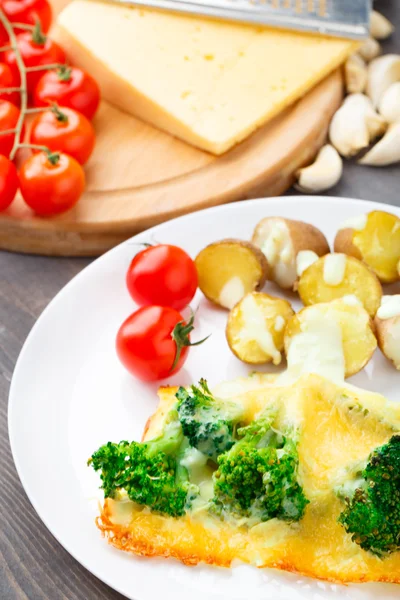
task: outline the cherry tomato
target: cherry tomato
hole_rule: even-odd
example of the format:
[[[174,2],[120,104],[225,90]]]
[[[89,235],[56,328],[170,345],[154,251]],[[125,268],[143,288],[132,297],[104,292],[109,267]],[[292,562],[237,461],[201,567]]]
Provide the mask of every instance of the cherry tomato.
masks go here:
[[[12,202],[19,186],[19,180],[17,170],[14,164],[9,159],[4,156],[0,155],[0,211],[5,210]]]
[[[141,251],[133,258],[126,275],[126,283],[130,294],[135,302],[139,305],[147,305],[154,304],[171,307],[179,310],[185,307],[192,299],[196,291],[198,282],[196,266],[190,256],[181,248],[171,245],[160,244],[155,246],[151,246]]]
[[[22,23],[31,25],[35,25],[37,21],[40,21],[42,31],[47,32],[50,27],[52,19],[52,10],[48,0],[0,0],[0,7],[4,12],[11,23]],[[16,34],[23,31],[22,29],[15,29]],[[7,41],[8,37],[4,30],[5,38]]]
[[[66,57],[64,50],[55,42],[41,33],[40,28],[37,28],[33,33],[29,32],[22,33],[17,36],[17,44],[26,68],[42,66],[50,64],[58,64],[65,63]],[[16,62],[16,58],[14,50],[9,50],[3,53],[3,62],[9,65],[18,83],[20,82],[20,74]],[[27,86],[29,94],[33,92],[44,71],[39,70],[27,73]]]
[[[15,77],[15,72],[11,70],[9,66],[4,63],[0,63],[0,88],[11,88],[18,87],[19,83],[18,78]],[[0,99],[8,101],[17,106],[19,106],[20,102],[20,92],[12,92],[10,93],[6,93],[0,94]]]
[[[100,99],[100,90],[98,84],[91,75],[80,69],[75,67],[64,66],[59,69],[45,72],[39,80],[34,93],[34,105],[38,107],[50,105],[52,102],[56,102],[61,106],[69,107],[74,109],[81,113],[89,119],[92,119],[98,107]]]
[[[45,216],[55,215],[69,210],[76,204],[83,192],[85,184],[85,176],[81,165],[73,158],[63,153],[55,153],[48,155],[45,151],[33,155],[22,164],[19,172],[21,193],[25,201],[38,215]]]
[[[20,115],[19,109],[13,104],[5,100],[0,100],[0,135],[2,131],[15,129]],[[0,154],[8,157],[10,153],[14,143],[15,134],[13,133],[0,136]]]
[[[77,160],[80,164],[84,164],[90,156],[93,150],[95,142],[95,132],[93,127],[89,120],[81,114],[72,109],[61,107],[55,107],[42,113],[38,114],[32,123],[30,133],[29,140],[31,144],[45,146],[52,151],[60,151],[70,155]]]
[[[139,309],[129,316],[121,326],[117,334],[116,343],[116,348],[119,359],[125,367],[131,374],[144,381],[151,381],[164,378],[177,372],[183,365],[187,357],[189,346],[194,345],[190,341],[190,333],[193,329],[194,316],[186,323],[179,312],[169,307],[147,306]],[[201,340],[198,344],[205,340]]]

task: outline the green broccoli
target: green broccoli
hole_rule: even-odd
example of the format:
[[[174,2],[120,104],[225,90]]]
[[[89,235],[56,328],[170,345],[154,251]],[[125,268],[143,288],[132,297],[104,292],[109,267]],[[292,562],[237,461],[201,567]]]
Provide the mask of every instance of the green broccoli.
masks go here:
[[[229,451],[219,457],[217,470],[214,474],[214,510],[222,515],[229,514],[236,518],[249,518],[254,523],[275,518],[290,521],[299,521],[303,516],[308,502],[297,479],[298,463],[297,443],[298,433],[296,428],[290,427],[283,433],[277,432],[272,426],[277,414],[275,409],[268,409],[262,416],[249,426],[239,429],[237,434],[242,437]]]
[[[188,470],[181,464],[188,444],[183,435],[182,429],[176,414],[172,413],[162,435],[155,439],[143,443],[122,441],[118,444],[110,442],[100,447],[87,462],[97,471],[101,470],[101,479],[105,497],[113,498],[118,490],[124,489],[131,500],[139,504],[147,506],[152,510],[174,517],[182,516],[186,511],[196,493],[196,487],[190,483]]]
[[[241,411],[235,404],[228,402],[219,402],[212,395],[205,380],[201,379],[198,387],[192,385],[189,391],[181,386],[176,395],[178,402],[177,408],[184,435],[188,438],[190,445],[209,457],[215,462],[220,454],[230,449],[235,442],[235,432],[237,424],[241,417]]]
[[[339,521],[352,536],[352,540],[363,548],[379,556],[400,550],[400,435],[394,435],[387,443],[373,450],[365,462],[352,472],[352,477],[335,491],[345,504],[345,508],[339,517]]]

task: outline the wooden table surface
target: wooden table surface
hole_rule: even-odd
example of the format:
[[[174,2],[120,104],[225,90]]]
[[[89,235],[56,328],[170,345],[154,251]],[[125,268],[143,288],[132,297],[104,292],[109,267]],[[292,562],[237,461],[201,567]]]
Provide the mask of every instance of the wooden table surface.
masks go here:
[[[7,404],[9,385],[16,360],[27,335],[40,313],[59,290],[76,274],[91,261],[86,259],[58,259],[0,253],[0,260],[0,591],[0,600],[115,600],[123,597],[95,578],[74,560],[49,533],[31,506],[22,487],[15,469],[10,451],[7,428]],[[358,198],[400,205],[400,166],[376,170],[347,163],[343,180],[328,195]],[[400,3],[396,0],[378,0],[375,5],[397,25],[398,32],[385,45],[385,52],[400,52]]]

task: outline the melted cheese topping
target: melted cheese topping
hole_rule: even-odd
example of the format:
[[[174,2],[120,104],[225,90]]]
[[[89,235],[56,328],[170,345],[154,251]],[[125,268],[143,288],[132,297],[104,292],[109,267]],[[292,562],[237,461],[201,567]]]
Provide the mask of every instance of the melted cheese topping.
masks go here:
[[[383,296],[381,301],[381,305],[377,312],[377,317],[383,320],[389,319],[400,315],[400,293],[399,295],[387,296]]]
[[[292,286],[296,278],[296,268],[293,248],[289,230],[287,225],[282,219],[276,219],[271,221],[270,230],[262,247],[262,250],[266,257],[269,264],[272,268],[274,273],[274,280],[282,287],[287,288]]]
[[[362,302],[353,294],[349,294],[342,297],[342,301],[346,304],[350,306],[362,306]]]
[[[277,365],[281,362],[281,354],[276,347],[271,333],[268,328],[266,320],[261,309],[252,295],[250,294],[245,297],[241,303],[240,308],[243,320],[244,326],[240,334],[240,336],[243,342],[255,341],[266,354],[272,357],[273,363]]]
[[[400,318],[395,318],[393,322],[390,323],[390,327],[386,330],[385,335],[383,341],[383,348],[387,357],[392,361],[397,369],[400,370]]]
[[[350,218],[343,222],[339,229],[340,230],[351,228],[357,231],[361,231],[366,227],[367,223],[368,216],[367,214],[363,214],[355,217]]]
[[[243,297],[245,295],[245,291],[243,283],[240,277],[236,276],[228,281],[223,287],[220,293],[219,300],[220,304],[228,309],[232,309]]]
[[[287,355],[288,369],[278,378],[281,384],[297,381],[303,374],[310,373],[318,374],[330,380],[339,382],[344,381],[345,371],[345,363],[340,325],[332,318],[327,319],[325,314],[321,314],[317,305],[308,309],[307,314],[307,319],[301,323],[301,333],[292,338]]]
[[[297,254],[296,261],[296,267],[297,275],[300,277],[307,268],[312,264],[317,261],[319,257],[314,251],[308,250],[302,250]]]
[[[174,556],[190,564],[201,561],[226,567],[236,560],[262,567],[270,567],[298,572],[309,576],[343,582],[360,581],[389,581],[400,582],[400,552],[394,553],[382,559],[362,550],[351,539],[337,520],[342,507],[331,488],[350,462],[362,460],[375,447],[384,443],[390,438],[395,427],[400,428],[400,405],[389,403],[380,395],[335,383],[315,375],[305,375],[297,381],[296,385],[278,386],[272,384],[270,376],[257,378],[258,388],[244,391],[244,380],[239,380],[237,402],[242,404],[249,418],[253,418],[270,402],[281,402],[286,415],[297,414],[302,427],[299,449],[301,481],[310,503],[303,518],[299,523],[291,524],[275,519],[248,529],[210,517],[201,505],[194,513],[178,519],[167,518],[136,506],[110,500],[106,501],[100,526],[112,544],[119,548],[143,555]],[[175,388],[161,388],[160,393],[160,406],[152,419],[159,422],[152,434],[161,432],[164,421],[157,415],[166,414],[174,400]],[[362,412],[365,405],[370,411],[366,417]],[[204,497],[211,493],[209,488],[204,490]],[[233,394],[235,385],[232,381],[230,385]],[[359,404],[360,410],[351,409]]]
[[[275,331],[279,332],[282,331],[286,323],[284,318],[280,315],[278,315],[275,320],[274,325],[274,327]]]
[[[346,267],[346,255],[342,254],[328,254],[324,260],[324,266],[323,277],[325,284],[332,286],[340,285],[343,281],[345,273]]]

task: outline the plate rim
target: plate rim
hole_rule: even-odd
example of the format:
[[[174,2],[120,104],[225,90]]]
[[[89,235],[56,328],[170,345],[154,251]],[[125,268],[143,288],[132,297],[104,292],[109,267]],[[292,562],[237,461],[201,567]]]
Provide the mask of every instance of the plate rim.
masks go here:
[[[13,420],[13,414],[17,401],[15,392],[16,382],[24,365],[24,357],[28,350],[38,328],[66,290],[71,288],[85,276],[86,272],[102,261],[106,261],[111,254],[118,252],[121,247],[130,243],[134,240],[143,236],[156,233],[159,229],[170,225],[174,226],[176,222],[195,220],[197,215],[201,213],[213,214],[227,211],[244,209],[244,206],[252,206],[261,202],[268,203],[272,200],[287,202],[305,201],[309,203],[319,205],[323,203],[330,203],[336,205],[350,204],[355,205],[360,204],[360,212],[371,210],[383,210],[388,209],[400,215],[400,210],[399,206],[368,200],[336,196],[291,195],[287,196],[266,197],[225,204],[200,210],[195,212],[180,216],[150,228],[133,236],[114,247],[87,265],[62,287],[44,308],[30,330],[23,344],[14,367],[8,396],[7,422],[9,439],[12,457],[19,478],[25,493],[30,503],[38,516],[49,532],[57,541],[73,558],[93,575],[112,589],[126,597],[126,593],[115,582],[111,582],[107,574],[87,564],[85,557],[80,556],[79,552],[63,542],[57,532],[57,527],[52,528],[48,523],[46,516],[39,508],[35,498],[35,493],[26,482],[21,457],[17,448],[16,425]]]

